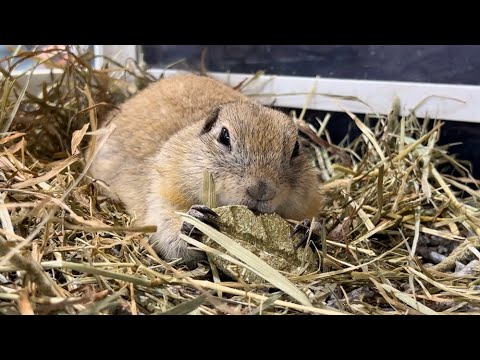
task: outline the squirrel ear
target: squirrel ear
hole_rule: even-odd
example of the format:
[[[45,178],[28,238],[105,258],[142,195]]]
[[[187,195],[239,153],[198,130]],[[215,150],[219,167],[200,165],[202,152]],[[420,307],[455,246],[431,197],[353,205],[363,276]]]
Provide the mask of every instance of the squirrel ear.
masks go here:
[[[216,106],[208,116],[205,121],[201,134],[208,133],[212,128],[216,121],[217,121],[219,113],[221,109],[221,106]]]

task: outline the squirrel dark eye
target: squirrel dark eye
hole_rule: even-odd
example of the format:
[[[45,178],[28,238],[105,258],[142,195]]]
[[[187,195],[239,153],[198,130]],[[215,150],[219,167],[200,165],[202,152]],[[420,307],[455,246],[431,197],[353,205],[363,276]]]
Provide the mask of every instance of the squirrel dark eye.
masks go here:
[[[292,155],[292,158],[297,157],[299,154],[299,143],[300,142],[296,141]]]
[[[230,137],[228,130],[224,127],[221,130],[218,141],[227,147],[228,147],[229,150],[231,150]]]

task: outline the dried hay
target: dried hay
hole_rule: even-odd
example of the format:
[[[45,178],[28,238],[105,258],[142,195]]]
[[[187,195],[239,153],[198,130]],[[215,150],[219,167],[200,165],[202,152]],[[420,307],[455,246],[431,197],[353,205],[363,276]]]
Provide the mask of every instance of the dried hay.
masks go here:
[[[296,314],[439,314],[480,313],[479,249],[480,221],[478,180],[473,179],[468,169],[448,154],[447,148],[436,144],[442,124],[421,122],[413,114],[400,118],[398,101],[388,116],[366,116],[363,121],[348,113],[362,134],[351,142],[345,141],[336,146],[330,143],[326,127],[329,117],[319,121],[319,130],[303,121],[303,114],[297,120],[319,167],[324,181],[322,189],[329,201],[322,214],[317,251],[321,265],[320,271],[302,275],[282,274],[280,278],[267,280],[271,273],[263,269],[267,282],[249,284],[242,281],[225,281],[215,268],[200,267],[191,271],[160,259],[147,244],[148,233],[156,230],[152,227],[138,228],[118,203],[97,194],[101,183],[90,177],[82,152],[89,137],[97,134],[98,120],[106,111],[154,80],[132,62],[126,68],[110,59],[102,69],[92,68],[93,55],[66,48],[59,63],[50,57],[59,50],[23,51],[0,62],[0,130],[0,222],[0,314]],[[53,69],[49,80],[33,92],[27,86],[32,79],[30,70],[19,75],[12,72],[27,58]],[[215,241],[232,240],[203,224],[198,224]],[[250,266],[258,266],[245,254],[236,254],[234,249],[228,255],[240,263],[247,258]],[[451,164],[460,176],[450,176],[440,170],[445,163]],[[271,284],[283,284],[283,292]],[[185,215],[185,221],[196,222]]]

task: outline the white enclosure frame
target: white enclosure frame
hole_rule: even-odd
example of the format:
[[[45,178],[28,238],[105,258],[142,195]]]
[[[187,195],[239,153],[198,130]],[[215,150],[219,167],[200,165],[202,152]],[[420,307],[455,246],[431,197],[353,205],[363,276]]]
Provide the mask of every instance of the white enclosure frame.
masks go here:
[[[278,106],[296,108],[303,108],[306,104],[309,109],[332,111],[342,111],[347,110],[358,113],[368,113],[387,114],[390,110],[396,96],[401,100],[401,114],[406,115],[415,108],[415,114],[419,117],[429,116],[433,118],[480,123],[480,86],[409,82],[359,80],[307,77],[264,75],[249,83],[244,89],[245,93],[255,96],[261,103]],[[140,53],[139,45],[94,45],[95,54],[109,56],[123,64],[128,58],[137,60]],[[222,73],[210,73],[210,75],[230,85],[236,85],[253,76],[246,74]],[[48,78],[51,74],[50,70],[37,70],[31,84],[39,83]],[[153,68],[150,73],[157,77],[163,72],[168,76],[175,74],[176,70],[164,70],[157,68]],[[337,96],[355,98],[361,101],[341,99]],[[94,65],[101,66],[100,58]]]
[[[29,86],[29,90],[36,89],[41,92],[41,87],[38,86],[45,82],[48,83],[52,76],[55,77],[62,73],[62,69],[50,69],[39,66],[39,67],[35,69],[31,77],[30,78],[31,71],[30,69],[16,70],[13,71],[12,75],[17,77],[18,83],[22,85],[27,81],[29,81],[28,88]],[[93,45],[93,50],[95,54],[99,55],[103,55],[105,50],[111,46],[99,45]],[[100,68],[103,62],[103,58],[99,57],[95,59],[93,66],[97,68]]]

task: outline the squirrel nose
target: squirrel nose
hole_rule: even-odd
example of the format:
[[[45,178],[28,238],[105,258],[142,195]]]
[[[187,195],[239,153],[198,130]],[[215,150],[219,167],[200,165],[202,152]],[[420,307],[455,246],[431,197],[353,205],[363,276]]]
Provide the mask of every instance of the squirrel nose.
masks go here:
[[[267,201],[272,199],[275,197],[276,193],[275,187],[271,184],[268,183],[264,181],[258,181],[253,184],[248,186],[247,189],[247,193],[254,199],[260,201]]]

